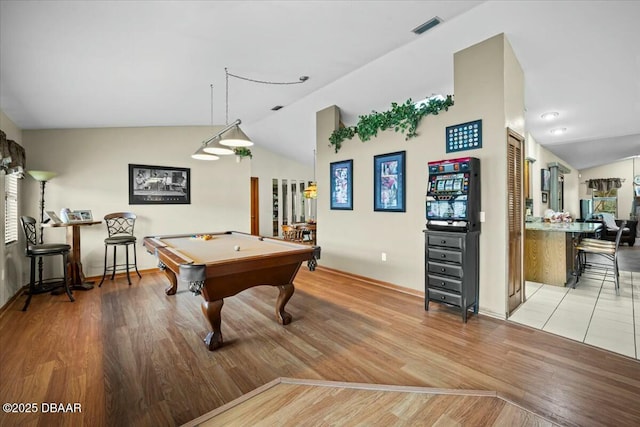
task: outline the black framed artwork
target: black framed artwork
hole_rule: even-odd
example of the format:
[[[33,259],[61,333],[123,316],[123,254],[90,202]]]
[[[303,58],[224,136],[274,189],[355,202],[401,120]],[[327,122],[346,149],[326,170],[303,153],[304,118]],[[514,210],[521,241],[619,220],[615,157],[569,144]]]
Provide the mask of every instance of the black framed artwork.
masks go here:
[[[330,191],[331,196],[330,205],[330,209],[339,210],[353,210],[353,160],[345,160],[347,161],[334,162],[330,163],[330,180],[331,178]]]
[[[129,164],[129,204],[190,204],[190,169],[186,168],[159,166]]]
[[[374,211],[399,212],[405,212],[406,208],[405,203],[405,161],[406,151],[397,152],[374,156]]]
[[[463,151],[482,148],[482,120],[476,120],[474,121],[446,127],[445,135],[446,137],[446,153]]]
[[[542,192],[541,195],[542,195],[541,197],[542,203],[548,203],[548,194],[546,192]]]

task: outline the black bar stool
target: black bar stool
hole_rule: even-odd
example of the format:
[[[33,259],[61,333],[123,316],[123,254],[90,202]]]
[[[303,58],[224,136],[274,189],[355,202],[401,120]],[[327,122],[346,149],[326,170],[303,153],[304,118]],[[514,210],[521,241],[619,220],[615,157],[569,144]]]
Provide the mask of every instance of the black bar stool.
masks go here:
[[[50,292],[58,288],[63,287],[71,302],[75,301],[69,286],[67,275],[67,267],[68,255],[71,248],[66,244],[55,243],[37,244],[36,220],[32,217],[26,216],[21,216],[21,222],[26,240],[26,256],[30,258],[30,278],[28,296],[22,311],[26,311],[31,301],[32,295]],[[63,276],[62,280],[56,279],[50,279],[46,281],[39,280],[36,285],[36,259],[47,256],[56,256],[58,255],[62,256],[63,262]]]
[[[128,284],[131,285],[129,270],[133,267],[140,278],[141,276],[137,268],[136,237],[133,235],[136,216],[133,212],[118,212],[105,215],[104,218],[107,228],[108,236],[104,241],[105,245],[104,266],[103,275],[99,285],[100,288],[108,271],[111,272],[111,280],[114,279],[116,271],[126,271]],[[116,259],[116,250],[118,246],[125,246],[125,264],[117,264]],[[113,247],[113,262],[111,266],[107,266],[107,253],[109,247]],[[133,245],[134,261],[132,267],[129,262],[129,246]]]

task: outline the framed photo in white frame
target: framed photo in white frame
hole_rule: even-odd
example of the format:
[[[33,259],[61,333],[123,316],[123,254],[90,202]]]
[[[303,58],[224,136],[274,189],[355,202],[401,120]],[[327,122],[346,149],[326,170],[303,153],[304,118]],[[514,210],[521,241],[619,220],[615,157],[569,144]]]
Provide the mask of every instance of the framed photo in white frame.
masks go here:
[[[83,220],[81,216],[78,212],[79,211],[71,211],[67,213],[67,218],[69,223],[78,222],[82,222]]]
[[[77,211],[72,212],[76,214],[81,218],[80,221],[93,221],[92,213],[91,210],[75,210]]]
[[[61,224],[62,222],[62,221],[54,211],[46,211],[46,214],[51,221],[55,224]]]

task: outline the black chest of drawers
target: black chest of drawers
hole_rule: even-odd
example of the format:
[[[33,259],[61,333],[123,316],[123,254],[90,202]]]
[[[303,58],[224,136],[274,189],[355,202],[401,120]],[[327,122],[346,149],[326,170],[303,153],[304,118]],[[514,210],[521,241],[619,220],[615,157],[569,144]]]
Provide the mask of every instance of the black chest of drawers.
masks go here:
[[[479,232],[469,232],[465,233],[425,230],[425,310],[429,310],[429,302],[433,301],[461,307],[463,321],[467,322],[467,312],[471,307],[474,313],[478,313],[479,277]]]

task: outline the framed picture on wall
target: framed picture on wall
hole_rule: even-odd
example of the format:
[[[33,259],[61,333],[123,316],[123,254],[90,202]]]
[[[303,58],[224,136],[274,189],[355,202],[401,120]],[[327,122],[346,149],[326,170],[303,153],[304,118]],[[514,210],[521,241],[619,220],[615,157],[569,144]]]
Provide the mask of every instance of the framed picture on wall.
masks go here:
[[[186,168],[129,164],[129,204],[190,204],[190,169]]]
[[[406,212],[405,199],[405,151],[397,152],[374,156],[374,211],[399,212]]]
[[[339,210],[353,210],[353,160],[347,160],[343,161],[330,163],[330,209]]]
[[[548,203],[548,194],[545,192],[543,192],[542,195],[542,203]]]
[[[541,169],[541,191],[546,192],[550,191],[550,171],[547,169]]]

